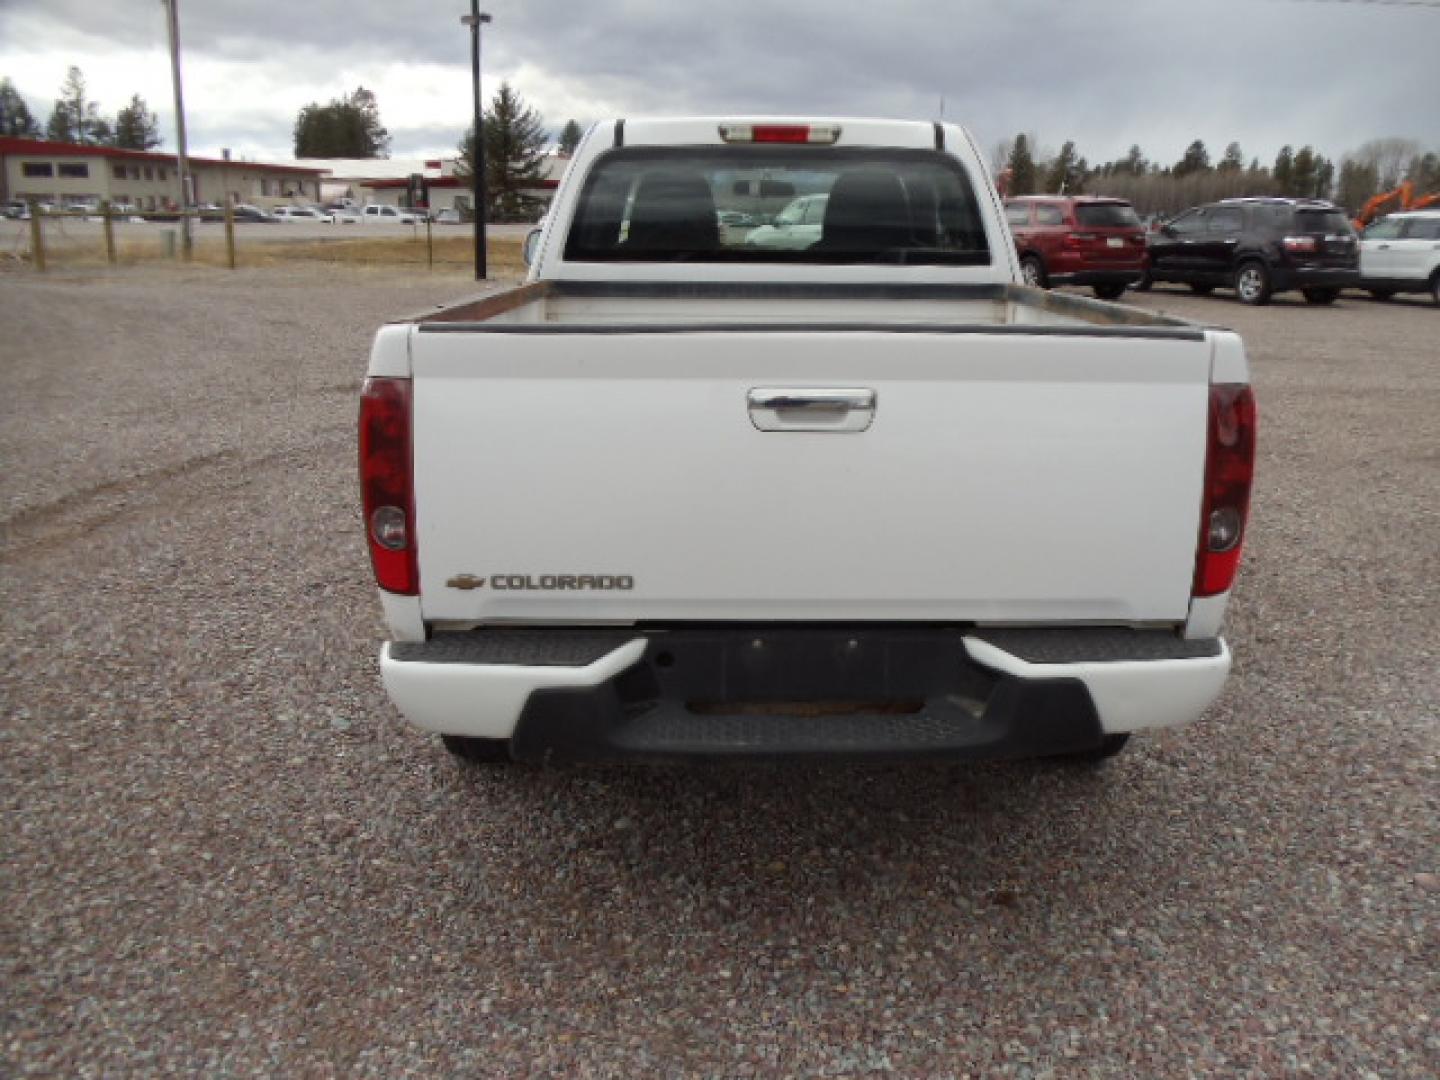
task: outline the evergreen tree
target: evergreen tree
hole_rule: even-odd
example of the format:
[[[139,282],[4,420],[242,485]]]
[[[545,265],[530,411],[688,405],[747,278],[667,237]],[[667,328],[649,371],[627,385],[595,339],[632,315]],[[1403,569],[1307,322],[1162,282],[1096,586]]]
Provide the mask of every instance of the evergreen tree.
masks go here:
[[[525,104],[522,98],[505,81],[491,101],[489,110],[483,119],[487,199],[491,205],[486,209],[509,215],[523,213],[527,208],[520,189],[534,184],[542,178],[544,151],[548,140],[539,114]],[[459,172],[472,176],[477,165],[473,125],[460,143]]]
[[[9,77],[0,78],[0,136],[28,138],[38,138],[41,133],[40,127],[32,115],[24,98],[16,89]]]
[[[1339,173],[1338,185],[1335,197],[1338,203],[1353,212],[1358,212],[1362,207],[1379,189],[1378,168],[1373,164],[1359,161],[1352,157],[1346,157],[1342,162]]]
[[[1412,158],[1406,176],[1414,186],[1417,195],[1429,194],[1440,190],[1440,156],[1433,152],[1417,155]]]
[[[1147,164],[1146,160],[1138,144],[1132,144],[1125,158],[1120,162],[1115,171],[1122,171],[1133,176],[1139,176],[1145,173]]]
[[[1188,146],[1181,160],[1172,169],[1172,175],[1181,177],[1209,171],[1210,167],[1209,153],[1203,141],[1197,139]]]
[[[1306,145],[1295,154],[1291,166],[1288,183],[1281,193],[1293,197],[1307,197],[1312,195],[1317,181],[1318,163],[1312,147]]]
[[[136,150],[149,150],[161,145],[157,116],[149,110],[143,98],[135,94],[128,105],[120,110],[116,118],[114,138],[114,145],[121,148]]]
[[[583,133],[579,125],[574,119],[569,119],[560,133],[558,148],[561,154],[572,155],[583,137]]]
[[[1225,173],[1239,172],[1244,167],[1243,155],[1239,143],[1233,141],[1227,145],[1221,161],[1217,166],[1217,171]]]
[[[1008,165],[1010,176],[1007,194],[1013,196],[1035,194],[1037,182],[1037,170],[1026,135],[1022,133],[1017,135],[1010,154]]]
[[[1076,194],[1083,186],[1083,163],[1077,157],[1074,141],[1066,140],[1060,152],[1050,165],[1046,178],[1046,190],[1051,193],[1060,194]]]
[[[296,158],[379,158],[388,156],[391,138],[381,123],[376,96],[361,85],[352,93],[333,100],[327,105],[311,103],[302,108],[297,116],[294,127],[294,146]]]
[[[1294,153],[1292,147],[1288,144],[1283,146],[1277,155],[1272,171],[1272,177],[1277,193],[1283,195],[1289,193],[1291,187],[1294,168]]]
[[[46,136],[53,141],[92,145],[105,145],[113,140],[110,124],[100,115],[97,103],[87,100],[87,92],[83,75],[79,67],[71,66],[57,98],[47,125]]]

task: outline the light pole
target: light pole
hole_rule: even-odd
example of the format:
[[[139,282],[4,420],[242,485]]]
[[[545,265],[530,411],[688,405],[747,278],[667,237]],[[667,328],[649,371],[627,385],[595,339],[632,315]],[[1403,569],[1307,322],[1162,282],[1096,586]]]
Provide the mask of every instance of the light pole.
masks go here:
[[[185,258],[190,258],[193,245],[189,210],[191,187],[187,158],[186,134],[181,75],[177,0],[160,0],[166,9],[176,114],[177,148],[177,169],[180,188],[180,199],[182,248]]]
[[[474,206],[474,259],[476,280],[483,280],[487,275],[485,217],[485,159],[481,105],[480,59],[481,26],[492,21],[491,15],[479,11],[479,0],[471,0],[471,13],[461,17],[461,23],[470,27],[472,41],[473,125],[475,155],[472,163],[472,198]]]

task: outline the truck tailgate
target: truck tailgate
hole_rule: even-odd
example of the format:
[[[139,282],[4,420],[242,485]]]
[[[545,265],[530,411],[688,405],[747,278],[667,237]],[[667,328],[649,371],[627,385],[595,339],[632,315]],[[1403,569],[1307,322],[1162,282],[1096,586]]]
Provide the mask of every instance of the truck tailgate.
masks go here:
[[[412,329],[415,497],[422,606],[425,619],[584,622],[743,620],[942,620],[1004,622],[1181,622],[1189,607],[1202,495],[1211,346],[1202,334],[1166,337],[923,331],[671,328],[666,332],[481,333]],[[813,398],[817,391],[873,392],[874,410],[863,430],[791,430],[806,414],[781,414],[782,430],[760,430],[751,402],[753,390]]]

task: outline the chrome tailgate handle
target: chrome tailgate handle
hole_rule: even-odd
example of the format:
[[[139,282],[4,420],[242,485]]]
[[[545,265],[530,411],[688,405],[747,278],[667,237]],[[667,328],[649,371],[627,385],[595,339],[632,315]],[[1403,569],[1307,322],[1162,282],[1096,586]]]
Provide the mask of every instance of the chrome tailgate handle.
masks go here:
[[[748,407],[752,424],[760,431],[860,432],[868,429],[873,421],[876,407],[876,392],[867,388],[753,388],[748,393]]]

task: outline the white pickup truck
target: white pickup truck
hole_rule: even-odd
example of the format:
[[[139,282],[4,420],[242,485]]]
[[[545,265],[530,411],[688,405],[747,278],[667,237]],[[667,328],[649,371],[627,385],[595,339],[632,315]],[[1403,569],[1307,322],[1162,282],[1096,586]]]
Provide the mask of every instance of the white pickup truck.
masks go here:
[[[954,758],[1061,755],[1093,760],[1116,752],[1132,732],[1190,721],[1219,694],[1231,664],[1220,624],[1239,561],[1252,474],[1256,413],[1238,336],[1115,305],[1023,287],[1000,202],[970,136],[956,125],[872,120],[627,119],[594,125],[562,180],[523,286],[382,328],[375,339],[360,409],[360,460],[366,532],[391,637],[380,654],[384,685],[402,713],[465,759],[544,761],[769,757]],[[826,196],[818,240],[801,249],[745,244],[745,231],[805,195]]]

